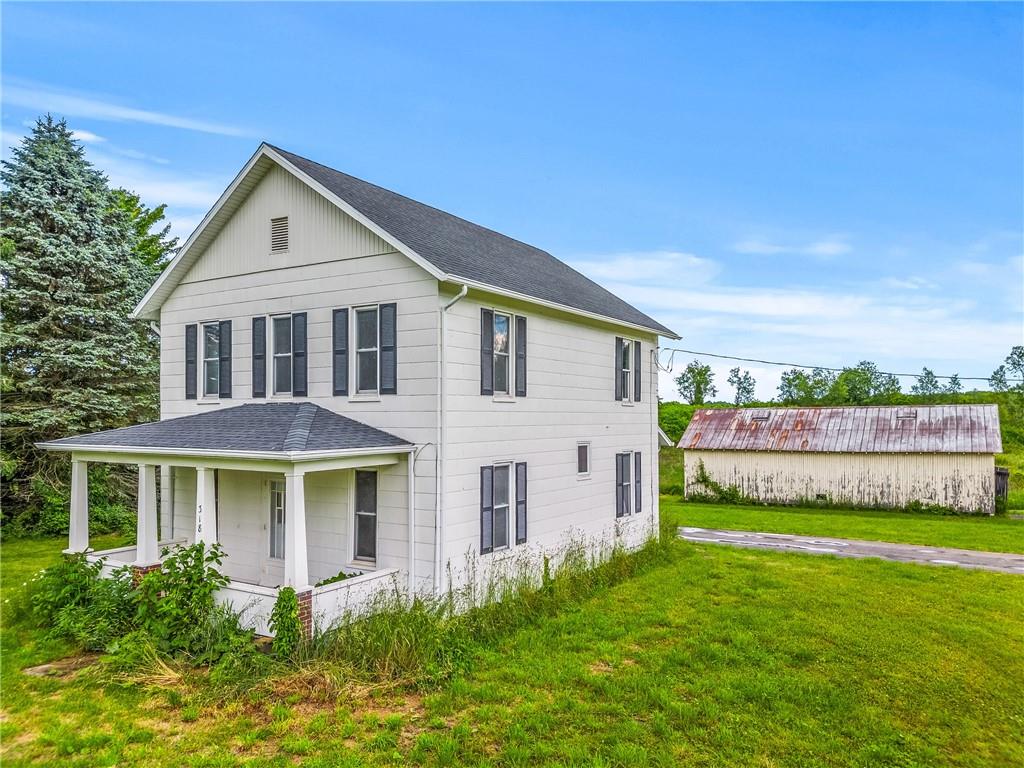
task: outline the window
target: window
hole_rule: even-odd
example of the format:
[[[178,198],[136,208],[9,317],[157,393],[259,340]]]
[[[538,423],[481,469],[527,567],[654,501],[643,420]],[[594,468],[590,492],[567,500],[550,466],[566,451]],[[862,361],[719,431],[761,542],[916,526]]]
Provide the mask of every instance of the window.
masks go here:
[[[493,330],[493,356],[494,360],[493,375],[493,388],[494,394],[501,394],[508,395],[510,391],[510,373],[509,360],[511,319],[509,315],[495,312]]]
[[[632,375],[633,371],[631,366],[633,341],[623,339],[620,363],[620,369],[622,401],[630,401]]]
[[[272,253],[287,252],[289,245],[289,235],[288,216],[271,218],[271,247],[270,249]]]
[[[632,486],[631,478],[632,452],[624,452],[616,455],[616,517],[622,517],[631,514]]]
[[[507,548],[509,543],[509,520],[511,481],[510,464],[502,464],[494,466],[493,493],[493,530],[494,534],[493,549],[497,550]]]
[[[355,309],[356,335],[356,370],[357,394],[378,393],[379,351],[379,315],[377,306],[370,308],[359,308]]]
[[[281,480],[273,480],[270,485],[270,513],[269,536],[269,554],[271,558],[283,559],[285,555],[285,482]]]
[[[274,394],[286,394],[292,392],[292,319],[290,315],[276,316],[272,318],[272,334],[274,390]]]
[[[375,561],[376,557],[377,511],[377,472],[357,470],[355,474],[355,546],[354,556],[356,560]]]
[[[577,446],[577,474],[581,476],[588,476],[590,473],[590,443],[580,442]]]
[[[220,323],[203,324],[203,372],[204,386],[203,393],[207,396],[218,396],[220,392]]]
[[[527,464],[523,462],[514,463],[515,471],[513,476],[513,464],[506,462],[480,467],[481,482],[480,489],[481,534],[480,553],[484,554],[508,548],[511,544],[512,526],[515,525],[515,544],[525,543],[527,539]]]

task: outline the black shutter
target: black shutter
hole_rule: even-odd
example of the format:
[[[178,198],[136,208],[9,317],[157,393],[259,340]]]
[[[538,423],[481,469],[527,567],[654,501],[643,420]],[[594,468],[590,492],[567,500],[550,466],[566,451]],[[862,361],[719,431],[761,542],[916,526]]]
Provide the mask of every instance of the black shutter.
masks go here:
[[[620,337],[615,337],[615,362],[613,367],[615,380],[615,400],[620,402],[623,398],[622,385],[622,365],[623,339]]]
[[[634,401],[641,402],[642,385],[641,362],[642,358],[641,353],[641,343],[635,340],[634,345]]]
[[[622,455],[617,453],[615,457],[616,477],[615,483],[616,495],[616,499],[615,514],[616,518],[624,516],[623,491],[623,474]]]
[[[333,357],[333,396],[347,396],[348,392],[348,308],[334,310],[333,317],[333,339],[332,343]]]
[[[394,303],[380,304],[379,310],[380,334],[380,395],[397,394],[397,305]]]
[[[515,397],[525,397],[527,393],[527,364],[526,360],[527,340],[527,326],[526,317],[516,316],[515,321]]]
[[[266,392],[266,317],[254,317],[252,321],[252,398],[265,398]]]
[[[224,398],[231,398],[232,394],[232,324],[229,320],[220,322],[219,327],[219,397]]]
[[[642,485],[640,480],[641,476],[641,452],[634,452],[634,461],[635,465],[634,470],[634,477],[635,503],[634,514],[639,514],[642,509]]]
[[[197,324],[185,325],[185,365],[184,369],[185,381],[185,399],[197,399]]]
[[[306,313],[294,313],[292,317],[292,396],[307,396],[307,332]]]
[[[481,395],[493,395],[493,311],[489,309],[481,309],[481,337],[480,342],[481,364]]]
[[[481,503],[480,507],[481,519],[481,554],[493,552],[493,467],[484,465],[481,469]]]
[[[515,464],[516,476],[516,544],[521,544],[526,542],[527,538],[527,463],[521,462]]]

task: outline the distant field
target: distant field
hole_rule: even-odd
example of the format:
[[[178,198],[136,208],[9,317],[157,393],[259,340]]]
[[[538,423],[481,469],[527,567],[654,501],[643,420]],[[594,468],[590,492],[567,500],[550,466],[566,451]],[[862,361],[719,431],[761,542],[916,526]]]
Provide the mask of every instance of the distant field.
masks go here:
[[[721,505],[684,502],[676,497],[662,496],[660,509],[663,518],[676,524],[699,527],[861,539],[1001,552],[1024,553],[1024,521],[1003,517],[948,516],[867,510],[843,510],[747,505]]]

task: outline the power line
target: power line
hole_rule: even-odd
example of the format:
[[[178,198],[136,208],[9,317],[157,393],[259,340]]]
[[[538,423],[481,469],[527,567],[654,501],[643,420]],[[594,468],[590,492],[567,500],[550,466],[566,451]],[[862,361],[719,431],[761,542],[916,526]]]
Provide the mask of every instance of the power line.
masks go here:
[[[672,352],[672,357],[677,352],[699,356],[761,364],[814,370],[814,369],[840,373],[848,369],[824,366],[799,364],[795,363],[774,361],[711,353],[668,347],[661,347],[662,351]],[[898,373],[879,371],[881,375],[893,376],[901,378],[921,378],[923,374],[903,373]],[[988,377],[957,376],[960,381],[989,381]],[[951,380],[954,376],[935,375],[935,379],[942,379]],[[1020,382],[1024,380],[1020,379],[1007,379],[1008,382]],[[670,357],[669,367],[664,370],[668,371],[671,367],[672,361]]]

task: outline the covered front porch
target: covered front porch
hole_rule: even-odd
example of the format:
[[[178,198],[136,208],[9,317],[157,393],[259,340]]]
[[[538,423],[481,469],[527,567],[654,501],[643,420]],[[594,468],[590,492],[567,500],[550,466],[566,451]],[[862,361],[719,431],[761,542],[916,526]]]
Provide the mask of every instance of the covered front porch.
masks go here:
[[[46,443],[42,447],[70,452],[72,485],[68,552],[86,552],[89,559],[103,560],[105,573],[128,565],[139,575],[155,568],[174,547],[198,542],[220,545],[225,555],[221,570],[231,583],[217,595],[260,634],[269,634],[267,622],[281,586],[293,587],[299,595],[300,612],[309,629],[326,627],[346,615],[366,612],[381,592],[412,594],[414,447],[397,437],[306,402],[248,405]],[[97,553],[89,550],[88,462],[132,464],[138,465],[137,545]]]

